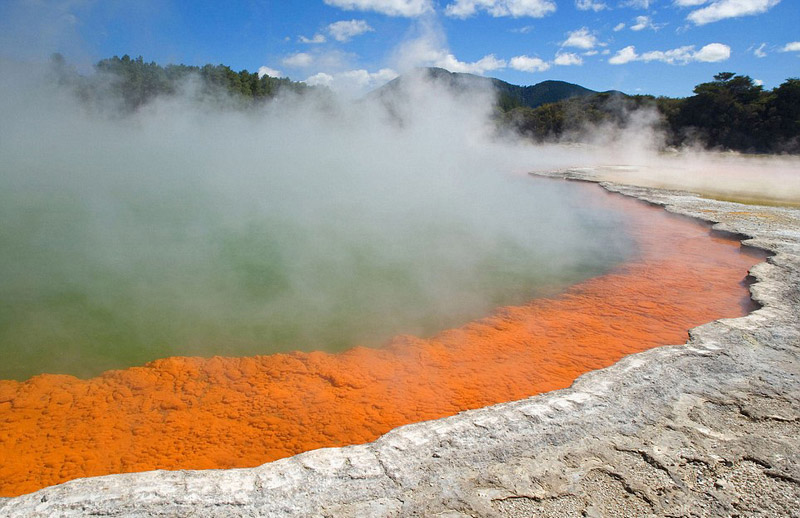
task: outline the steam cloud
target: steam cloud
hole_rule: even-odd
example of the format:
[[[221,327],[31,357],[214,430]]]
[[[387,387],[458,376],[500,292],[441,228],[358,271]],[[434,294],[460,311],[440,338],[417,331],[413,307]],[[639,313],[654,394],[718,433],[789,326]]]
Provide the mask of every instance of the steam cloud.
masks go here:
[[[0,189],[0,295],[4,317],[0,325],[6,377],[40,364],[50,371],[84,374],[174,354],[249,354],[291,349],[343,348],[358,344],[377,345],[397,333],[427,334],[486,315],[499,305],[524,302],[562,283],[597,273],[622,257],[626,239],[611,239],[612,230],[620,225],[619,214],[599,214],[561,192],[570,187],[522,174],[537,166],[551,167],[563,159],[526,144],[496,141],[489,121],[493,92],[471,90],[458,95],[415,80],[393,99],[372,98],[354,103],[330,99],[284,97],[252,112],[224,110],[191,94],[160,100],[125,118],[81,103],[42,72],[5,63],[0,96],[2,175]]]
[[[341,349],[358,344],[378,345],[396,333],[429,334],[488,314],[499,305],[519,304],[565,283],[599,273],[628,254],[621,215],[597,211],[562,184],[527,177],[529,171],[583,166],[613,180],[761,199],[800,200],[797,160],[788,158],[748,158],[691,151],[661,153],[656,116],[640,109],[619,126],[584,129],[592,144],[538,145],[498,134],[491,120],[494,92],[469,88],[459,93],[418,77],[390,96],[370,96],[354,103],[325,96],[296,98],[288,95],[250,112],[224,109],[225,102],[200,98],[188,82],[185,95],[160,99],[125,117],[109,108],[116,100],[86,105],[41,70],[4,61],[0,81],[0,315],[1,377],[22,377],[44,371],[86,375],[170,355],[257,354],[296,349]]]

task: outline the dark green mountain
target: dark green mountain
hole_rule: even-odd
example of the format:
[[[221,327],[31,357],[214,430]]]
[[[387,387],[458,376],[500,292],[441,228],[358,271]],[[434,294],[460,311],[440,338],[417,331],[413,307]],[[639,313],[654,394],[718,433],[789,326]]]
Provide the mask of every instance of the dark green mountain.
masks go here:
[[[374,95],[382,97],[399,90],[403,84],[409,80],[409,76],[416,77],[421,76],[456,89],[484,88],[490,84],[498,92],[498,105],[504,112],[517,107],[535,108],[545,104],[552,103],[572,98],[589,96],[599,93],[581,86],[563,81],[548,80],[529,86],[522,86],[514,85],[498,79],[463,73],[453,73],[441,68],[419,68],[411,74],[398,77],[376,91]],[[619,93],[610,91],[605,93]]]

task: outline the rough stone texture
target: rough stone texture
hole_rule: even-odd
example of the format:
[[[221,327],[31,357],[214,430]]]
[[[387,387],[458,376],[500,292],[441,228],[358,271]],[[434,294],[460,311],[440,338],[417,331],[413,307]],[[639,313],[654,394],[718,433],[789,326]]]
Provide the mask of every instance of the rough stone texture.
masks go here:
[[[745,243],[776,253],[752,269],[751,295],[762,307],[746,317],[716,321],[693,329],[686,345],[663,347],[627,357],[614,366],[581,376],[571,388],[396,429],[371,444],[313,451],[251,469],[138,473],[77,480],[12,499],[0,499],[0,516],[284,516],[561,516],[618,517],[661,516],[800,516],[800,210],[746,205],[703,199],[689,193],[604,184],[604,188],[663,206],[669,211],[715,222],[715,229],[742,235]],[[567,171],[552,176],[592,180],[588,171]]]

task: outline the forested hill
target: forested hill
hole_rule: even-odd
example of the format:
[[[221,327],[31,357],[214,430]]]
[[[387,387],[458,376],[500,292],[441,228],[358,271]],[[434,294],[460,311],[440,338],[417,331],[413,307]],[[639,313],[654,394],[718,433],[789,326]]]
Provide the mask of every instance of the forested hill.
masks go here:
[[[314,88],[303,83],[242,70],[237,72],[225,65],[215,65],[207,64],[203,66],[171,65],[162,66],[152,62],[145,62],[142,57],[131,58],[127,55],[101,60],[94,66],[98,74],[87,77],[78,75],[65,61],[61,55],[55,54],[52,58],[53,68],[60,82],[74,87],[84,100],[110,96],[120,100],[125,110],[134,111],[159,96],[176,94],[192,80],[198,81],[196,94],[210,96],[226,94],[227,99],[244,105],[267,100],[285,90],[301,93]]]
[[[501,124],[539,141],[558,140],[578,141],[586,137],[586,128],[596,128],[601,124],[625,126],[640,109],[656,114],[668,146],[700,145],[706,148],[762,153],[800,153],[800,79],[792,78],[772,90],[766,90],[749,77],[728,72],[714,75],[715,80],[695,86],[693,96],[680,99],[648,96],[601,93],[558,101],[534,108],[518,107],[503,111],[500,116]]]
[[[420,76],[455,89],[484,88],[491,87],[498,93],[498,106],[505,111],[520,107],[535,108],[544,104],[551,103],[571,98],[588,96],[599,93],[581,86],[563,81],[548,80],[531,86],[522,86],[514,85],[498,79],[486,77],[465,73],[456,73],[437,67],[418,68],[411,76]],[[409,76],[400,76],[377,90],[372,95],[382,96],[391,95],[401,88],[404,83],[409,80]]]
[[[617,91],[598,92],[564,81],[546,81],[530,86],[518,86],[493,78],[452,72],[439,68],[422,68],[415,72],[454,89],[493,88],[497,93],[496,119],[500,128],[514,131],[538,141],[580,141],[601,125],[622,127],[628,125],[636,112],[654,114],[669,146],[699,145],[708,148],[764,153],[800,153],[800,79],[791,78],[772,90],[766,90],[748,76],[725,72],[715,75],[712,81],[696,85],[693,96],[680,99],[642,95],[629,96]],[[274,97],[282,90],[302,94],[311,91],[330,93],[326,88],[241,70],[237,72],[224,65],[189,66],[185,65],[162,65],[127,56],[105,59],[94,65],[98,73],[90,76],[79,75],[60,55],[54,55],[52,64],[57,82],[72,88],[85,102],[112,100],[125,111],[132,112],[159,96],[175,95],[191,86],[192,95],[231,107],[246,108]],[[390,97],[398,93],[409,77],[401,76],[371,93],[369,97]]]

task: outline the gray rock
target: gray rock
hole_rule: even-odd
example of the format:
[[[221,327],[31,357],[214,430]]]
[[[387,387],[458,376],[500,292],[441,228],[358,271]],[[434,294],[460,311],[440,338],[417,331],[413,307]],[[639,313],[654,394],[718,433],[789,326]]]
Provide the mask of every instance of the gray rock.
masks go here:
[[[313,451],[250,469],[135,473],[76,480],[16,498],[0,499],[0,516],[289,516],[564,516],[615,517],[668,516],[800,516],[800,210],[743,205],[700,198],[689,193],[604,184],[606,189],[663,206],[668,211],[714,222],[715,229],[744,236],[744,243],[776,254],[752,268],[752,296],[762,307],[746,317],[720,320],[692,329],[686,345],[664,347],[629,356],[612,367],[582,375],[570,388],[394,430],[370,444]],[[582,180],[591,179],[586,171],[565,171],[551,176]]]

